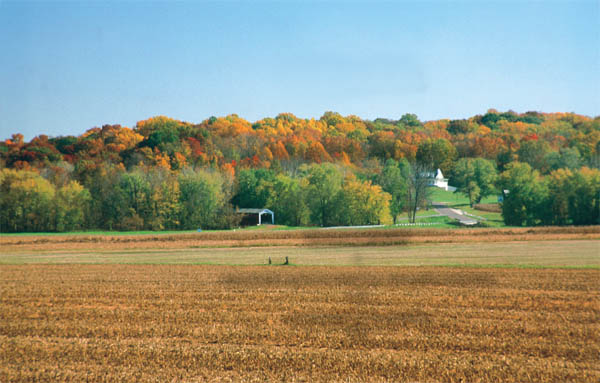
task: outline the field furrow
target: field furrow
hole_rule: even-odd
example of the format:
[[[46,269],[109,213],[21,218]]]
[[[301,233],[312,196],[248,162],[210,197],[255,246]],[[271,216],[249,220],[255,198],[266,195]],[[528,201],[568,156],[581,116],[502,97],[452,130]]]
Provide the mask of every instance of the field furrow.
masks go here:
[[[483,382],[564,381],[595,382],[600,379],[597,363],[600,353],[600,270],[347,267],[254,267],[139,265],[30,265],[0,267],[0,382],[57,381],[125,382],[129,381],[182,382],[219,381],[328,381]]]

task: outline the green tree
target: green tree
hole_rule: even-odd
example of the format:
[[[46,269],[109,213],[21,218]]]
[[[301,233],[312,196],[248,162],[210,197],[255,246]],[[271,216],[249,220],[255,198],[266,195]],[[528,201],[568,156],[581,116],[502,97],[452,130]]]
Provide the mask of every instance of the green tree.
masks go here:
[[[121,197],[120,193],[119,182],[124,171],[123,166],[102,164],[92,172],[84,172],[84,185],[89,191],[91,195],[90,212],[86,220],[86,227],[91,228],[100,228],[108,230],[113,230],[118,229],[123,218],[122,214],[124,209],[121,206]]]
[[[437,139],[428,139],[422,142],[418,147],[416,157],[417,162],[433,170],[441,169],[444,174],[450,174],[457,156],[457,151],[453,144],[447,140],[442,138]]]
[[[532,139],[522,142],[520,147],[517,151],[518,161],[521,162],[527,163],[533,168],[540,171],[545,171],[548,165],[546,161],[546,156],[552,151],[548,143],[539,139],[535,140]]]
[[[600,223],[600,170],[596,169],[591,169],[584,167],[578,171],[574,171],[569,179],[569,184],[572,189],[572,194],[569,200],[569,216],[574,225],[590,225]]]
[[[415,163],[405,170],[405,178],[407,181],[407,205],[409,222],[415,223],[417,210],[420,208],[425,207],[430,196],[431,190],[429,186],[431,168],[426,165],[419,163]]]
[[[18,196],[12,194],[13,184],[21,180],[25,176],[20,171],[13,169],[2,169],[0,172],[0,232],[14,232],[18,231],[22,223],[22,208],[17,205],[18,201],[17,200]]]
[[[185,123],[163,116],[158,116],[137,123],[135,131],[146,138],[138,144],[139,147],[148,147],[152,149],[157,148],[162,152],[171,155],[181,150],[180,132],[185,132],[188,127]]]
[[[150,227],[147,224],[152,220],[150,202],[151,188],[147,179],[144,175],[141,170],[134,171],[122,174],[117,187],[117,197],[120,221],[118,225],[121,230],[139,230]]]
[[[41,232],[54,230],[54,199],[56,191],[53,185],[38,174],[33,172],[8,169],[3,169],[0,173],[0,226],[2,232]]]
[[[180,221],[183,229],[208,228],[217,228],[220,222],[218,216],[219,212],[223,211],[226,204],[224,190],[223,192],[224,180],[220,173],[201,170],[188,170],[183,172],[179,177],[181,212],[181,217]]]
[[[590,225],[599,223],[600,215],[600,171],[596,169],[590,169],[585,167],[579,170],[559,169],[553,172],[549,176],[549,203],[551,215],[551,224],[564,225],[570,224],[577,225]]]
[[[571,185],[572,172],[568,169],[559,169],[552,172],[549,176],[549,202],[552,219],[552,224],[559,225],[566,225],[570,223],[569,202],[573,197],[574,190]]]
[[[502,189],[506,191],[502,205],[502,213],[504,220],[507,225],[520,226],[526,225],[531,226],[550,220],[545,216],[550,213],[546,210],[547,205],[548,189],[546,183],[536,170],[533,170],[529,164],[525,163],[514,162],[507,165],[507,169],[500,175],[499,184]]]
[[[422,125],[422,124],[419,120],[417,116],[418,115],[407,113],[402,116],[398,122],[399,125],[407,127],[413,127],[411,128],[423,126]]]
[[[382,189],[391,196],[390,203],[390,211],[394,224],[395,224],[399,215],[406,209],[407,201],[407,183],[405,176],[410,165],[404,158],[399,162],[392,159],[389,159],[386,163],[381,173],[376,179],[377,184],[381,185]]]
[[[306,200],[306,181],[295,179],[283,174],[278,174],[273,182],[264,182],[261,187],[269,189],[266,207],[272,210],[275,214],[276,222],[291,226],[303,226],[308,224],[310,219],[309,209]]]
[[[457,187],[457,191],[468,197],[472,208],[473,203],[479,203],[484,198],[496,192],[495,183],[498,177],[495,165],[492,161],[481,158],[471,159],[473,158],[462,158],[456,164],[453,170],[452,182]]]
[[[85,221],[86,217],[89,212],[89,204],[91,200],[91,196],[88,190],[86,189],[76,181],[72,181],[57,190],[56,194],[55,209],[54,215],[55,223],[55,230],[59,232],[78,230],[85,228]]]
[[[467,120],[463,119],[461,120],[451,120],[448,125],[447,130],[449,133],[454,135],[461,134],[465,134],[473,130],[477,126]]]
[[[576,148],[561,148],[559,152],[553,151],[550,152],[545,155],[544,160],[545,163],[544,168],[550,171],[560,169],[578,169],[581,165],[581,158],[579,152]]]
[[[236,193],[232,200],[233,204],[241,208],[262,208],[266,206],[269,196],[269,188],[260,187],[262,183],[270,183],[275,181],[275,173],[267,169],[245,169],[238,173],[236,181]]]
[[[311,222],[321,226],[329,226],[333,224],[335,213],[335,199],[338,192],[341,188],[343,176],[335,165],[328,163],[322,164],[315,164],[301,168],[302,173],[308,182],[307,187],[309,206],[311,213]]]

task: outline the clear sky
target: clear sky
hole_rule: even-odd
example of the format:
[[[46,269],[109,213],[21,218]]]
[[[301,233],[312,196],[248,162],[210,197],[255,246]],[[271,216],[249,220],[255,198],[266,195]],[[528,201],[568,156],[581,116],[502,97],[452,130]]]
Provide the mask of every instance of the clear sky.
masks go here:
[[[405,113],[415,113],[422,121],[443,118],[462,118],[484,113],[489,108],[518,111],[574,112],[591,116],[600,115],[600,1],[489,1],[366,2],[181,2],[16,2],[0,0],[0,139],[9,138],[12,133],[22,132],[28,140],[39,134],[58,135],[79,134],[92,127],[107,124],[119,124],[132,127],[138,121],[158,114],[197,123],[213,115],[220,116],[235,113],[251,121],[289,111],[299,117],[319,117],[327,110],[373,119],[377,117],[398,118]]]

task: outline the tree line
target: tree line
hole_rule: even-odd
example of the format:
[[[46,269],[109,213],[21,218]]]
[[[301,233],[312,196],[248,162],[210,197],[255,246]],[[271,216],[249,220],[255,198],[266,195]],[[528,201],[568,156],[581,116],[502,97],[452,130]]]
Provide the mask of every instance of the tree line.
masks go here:
[[[243,169],[236,179],[215,169],[185,169],[179,172],[156,168],[137,168],[127,171],[121,167],[114,167],[93,176],[88,190],[75,180],[62,185],[54,184],[36,172],[11,169],[0,170],[0,228],[2,232],[14,232],[67,231],[93,229],[118,230],[155,230],[216,229],[237,227],[242,217],[236,213],[236,207],[268,207],[276,213],[277,223],[295,226],[365,225],[370,224],[391,223],[389,208],[390,196],[378,185],[357,178],[353,173],[332,163],[304,165],[296,177],[264,169]]]
[[[599,212],[600,119],[570,114],[515,113],[490,110],[484,115],[462,120],[419,121],[415,115],[407,114],[398,120],[377,119],[373,121],[327,112],[319,119],[300,119],[290,114],[283,114],[251,124],[235,115],[208,119],[197,125],[160,116],[141,121],[132,129],[115,125],[91,129],[80,136],[49,137],[39,136],[26,143],[19,133],[0,143],[0,232],[93,230],[153,230],[237,227],[240,217],[234,210],[238,207],[267,207],[275,212],[278,223],[296,226],[360,225],[395,222],[402,213],[414,221],[417,209],[427,204],[428,196],[424,174],[439,168],[473,205],[489,195],[503,194],[502,214],[508,225],[573,224],[598,224]]]
[[[241,216],[235,212],[237,207],[265,207],[274,210],[278,223],[293,226],[322,226],[390,224],[406,213],[413,223],[418,209],[428,205],[428,176],[424,176],[426,167],[389,159],[378,174],[357,173],[350,168],[331,163],[303,165],[295,175],[262,168],[241,170],[235,177],[215,169],[186,169],[177,172],[159,168],[137,168],[127,171],[121,166],[104,168],[89,179],[87,188],[76,181],[53,174],[6,168],[0,171],[0,232],[57,232],[94,229],[115,230],[145,230],[220,229],[238,227]],[[502,213],[507,225],[581,225],[598,224],[600,217],[600,170],[585,167],[577,170],[559,169],[544,177],[527,163],[511,162],[505,171],[498,174],[491,161],[479,158],[458,160],[453,175],[459,189],[474,204],[489,195],[504,193]]]

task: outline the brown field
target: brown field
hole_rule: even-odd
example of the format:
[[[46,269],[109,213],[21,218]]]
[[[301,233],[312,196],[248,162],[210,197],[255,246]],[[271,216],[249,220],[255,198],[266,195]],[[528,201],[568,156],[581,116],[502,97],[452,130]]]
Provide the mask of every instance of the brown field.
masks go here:
[[[26,265],[0,266],[0,382],[143,382],[260,381],[297,381],[500,382],[599,382],[600,378],[600,270],[400,267],[249,267],[170,265],[116,265]]]
[[[479,210],[489,212],[494,212],[501,213],[501,208],[499,204],[495,203],[490,203],[488,204],[474,204],[473,208],[477,210]]]
[[[98,250],[156,249],[161,248],[176,249],[210,247],[298,246],[369,246],[435,243],[501,242],[522,241],[571,240],[600,240],[600,226],[587,226],[585,227],[556,227],[473,229],[417,229],[411,228],[357,229],[339,229],[335,230],[319,229],[297,230],[251,230],[195,233],[191,234],[120,235],[104,235],[0,236],[0,247],[6,252],[13,251],[46,250],[87,250],[91,248]]]
[[[466,266],[489,267],[535,267],[600,268],[600,240],[547,240],[545,241],[528,241],[445,243],[426,243],[403,245],[373,246],[292,246],[171,248],[161,247],[154,249],[97,249],[92,246],[87,249],[61,250],[51,247],[45,250],[14,250],[0,254],[0,264],[116,264],[171,264],[212,265],[266,265],[270,258],[274,264],[283,264],[287,256],[290,263],[294,265],[345,266]]]

